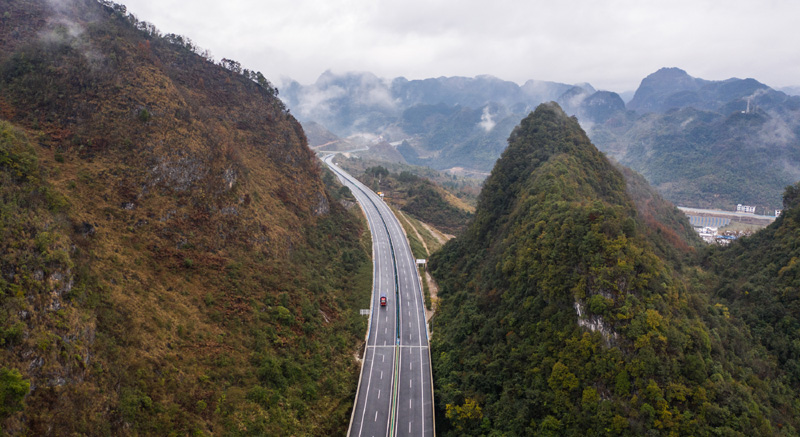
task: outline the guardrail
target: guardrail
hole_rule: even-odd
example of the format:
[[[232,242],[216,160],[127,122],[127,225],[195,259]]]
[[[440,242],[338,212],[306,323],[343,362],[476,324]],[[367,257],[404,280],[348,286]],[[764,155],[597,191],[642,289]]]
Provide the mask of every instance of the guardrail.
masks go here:
[[[395,432],[399,391],[398,387],[400,363],[400,323],[399,278],[397,267],[397,260],[394,248],[394,243],[386,221],[378,206],[369,194],[358,183],[353,181],[338,170],[336,165],[325,160],[334,155],[326,155],[323,160],[340,178],[349,182],[361,192],[370,202],[378,213],[388,237],[393,267],[394,279],[396,319],[395,360],[393,364],[392,389],[392,399],[390,405],[390,417],[389,436],[394,436]],[[435,435],[435,411],[433,403],[433,379],[431,366],[430,371],[431,407],[433,435]],[[424,302],[419,274],[416,268],[414,270],[417,277],[416,286],[416,291]],[[356,395],[356,401],[358,398],[364,369],[363,362]],[[367,343],[365,347],[365,357],[371,328],[371,316],[367,333]],[[348,436],[352,427],[355,411],[354,407],[348,429]],[[424,322],[426,338],[429,342],[428,324]],[[432,363],[430,355],[430,346],[428,343],[428,363]],[[374,293],[372,293],[370,308],[374,306]],[[373,260],[375,256],[375,250],[373,244]],[[367,215],[362,205],[362,211]]]

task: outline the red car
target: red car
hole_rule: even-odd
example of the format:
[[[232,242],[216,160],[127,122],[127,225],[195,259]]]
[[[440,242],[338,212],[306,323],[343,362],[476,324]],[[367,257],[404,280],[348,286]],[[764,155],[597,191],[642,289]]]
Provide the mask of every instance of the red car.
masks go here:
[[[382,295],[380,298],[380,306],[385,307],[387,303],[387,299],[385,295]]]

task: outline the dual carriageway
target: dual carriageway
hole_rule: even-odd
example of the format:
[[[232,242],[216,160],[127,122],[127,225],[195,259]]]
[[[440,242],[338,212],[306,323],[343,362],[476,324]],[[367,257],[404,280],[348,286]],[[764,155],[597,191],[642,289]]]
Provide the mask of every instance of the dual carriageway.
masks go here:
[[[349,436],[434,436],[433,394],[428,334],[424,311],[424,304],[416,264],[401,225],[388,206],[378,195],[333,163],[333,155],[327,155],[322,159],[355,196],[366,216],[372,236],[374,269],[371,311],[360,380],[348,433]],[[383,293],[387,296],[387,306],[378,306],[378,300]]]

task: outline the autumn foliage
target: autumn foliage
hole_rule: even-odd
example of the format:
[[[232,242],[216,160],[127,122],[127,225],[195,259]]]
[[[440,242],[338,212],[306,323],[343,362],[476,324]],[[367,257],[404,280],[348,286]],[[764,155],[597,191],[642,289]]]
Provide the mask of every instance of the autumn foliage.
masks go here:
[[[217,64],[187,38],[161,32],[112,2],[12,0],[3,3],[0,26],[0,191],[0,371],[8,405],[0,414],[5,433],[43,435],[56,428],[59,434],[111,435],[230,434],[272,435],[337,434],[346,428],[359,367],[354,358],[367,324],[356,311],[368,304],[370,273],[368,236],[361,221],[331,198],[320,169],[298,122],[289,114],[264,76],[231,63]]]

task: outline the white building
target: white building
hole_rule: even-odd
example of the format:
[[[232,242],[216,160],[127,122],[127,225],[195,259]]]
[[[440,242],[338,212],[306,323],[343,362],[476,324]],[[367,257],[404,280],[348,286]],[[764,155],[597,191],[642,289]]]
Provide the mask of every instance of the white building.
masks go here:
[[[712,227],[703,227],[701,228],[696,228],[700,237],[707,243],[712,243],[717,235],[718,231],[718,228]]]
[[[755,206],[751,206],[739,204],[737,206],[736,212],[745,213],[753,213],[754,215],[756,207]]]

